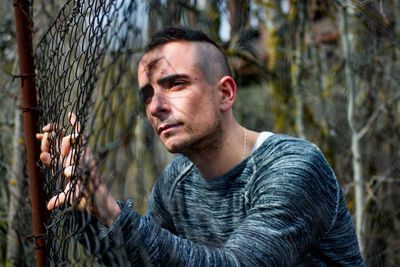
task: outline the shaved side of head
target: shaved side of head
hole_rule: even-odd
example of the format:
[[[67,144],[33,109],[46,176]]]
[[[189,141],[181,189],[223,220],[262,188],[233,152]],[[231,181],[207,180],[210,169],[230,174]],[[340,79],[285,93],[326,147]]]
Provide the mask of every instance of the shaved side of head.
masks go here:
[[[216,47],[212,44],[205,42],[196,42],[196,60],[195,64],[199,69],[202,73],[204,77],[209,85],[213,85],[223,77],[226,76],[232,76],[227,60],[225,56],[220,49]]]

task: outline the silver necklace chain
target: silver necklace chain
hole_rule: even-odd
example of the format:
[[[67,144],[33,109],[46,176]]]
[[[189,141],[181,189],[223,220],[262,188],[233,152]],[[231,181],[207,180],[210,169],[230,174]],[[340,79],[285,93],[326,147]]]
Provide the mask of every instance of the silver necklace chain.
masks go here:
[[[244,128],[244,135],[243,148],[242,157],[242,161],[244,160],[246,151],[247,135],[246,128]]]

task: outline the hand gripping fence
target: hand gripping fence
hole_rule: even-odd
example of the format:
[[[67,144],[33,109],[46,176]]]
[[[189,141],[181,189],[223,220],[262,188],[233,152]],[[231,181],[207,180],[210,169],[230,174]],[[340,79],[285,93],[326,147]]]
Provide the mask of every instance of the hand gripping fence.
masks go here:
[[[57,18],[40,42],[36,50],[35,59],[41,128],[51,122],[50,142],[51,162],[49,167],[42,167],[45,177],[45,189],[49,199],[60,194],[67,195],[66,204],[56,208],[49,213],[49,224],[47,228],[48,265],[62,266],[67,265],[92,266],[96,262],[90,254],[85,251],[76,239],[78,237],[89,242],[95,249],[101,246],[95,236],[82,234],[82,230],[92,218],[86,213],[78,211],[75,207],[83,195],[89,202],[91,196],[86,193],[91,169],[84,152],[89,150],[106,183],[112,188],[120,180],[127,176],[131,169],[133,159],[137,159],[135,164],[141,164],[137,151],[139,144],[135,141],[139,131],[141,110],[137,95],[136,67],[142,51],[146,25],[146,1],[74,1],[67,1]],[[63,173],[64,167],[69,158],[60,156],[61,138],[74,133],[76,140],[71,146],[75,150],[74,159],[77,164],[71,179],[71,188],[67,193],[64,189],[68,182]],[[71,124],[68,116],[70,112],[76,114],[77,120]],[[109,265],[118,265],[118,258]],[[119,189],[123,190],[124,184],[120,183]],[[76,195],[75,188],[79,188],[80,193]]]

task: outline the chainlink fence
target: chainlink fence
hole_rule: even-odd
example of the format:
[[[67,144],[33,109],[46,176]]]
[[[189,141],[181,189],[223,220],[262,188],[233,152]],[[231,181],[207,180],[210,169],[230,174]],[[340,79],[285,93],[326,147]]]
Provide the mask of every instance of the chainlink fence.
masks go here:
[[[144,1],[90,1],[72,0],[67,2],[59,13],[57,18],[38,45],[35,54],[41,128],[51,122],[50,143],[51,161],[48,167],[42,167],[45,174],[45,189],[49,199],[55,196],[59,198],[66,197],[66,205],[55,207],[50,213],[47,236],[48,258],[50,265],[62,266],[67,265],[88,266],[94,264],[95,260],[73,238],[88,222],[88,216],[77,216],[74,211],[84,195],[87,201],[91,201],[91,197],[87,192],[86,187],[91,186],[90,177],[92,162],[88,162],[83,151],[89,151],[106,184],[120,196],[131,190],[126,180],[128,176],[143,177],[145,150],[152,150],[145,146],[146,142],[137,142],[139,138],[143,141],[149,128],[142,120],[141,110],[137,95],[136,69],[146,35],[147,5]],[[69,156],[61,156],[61,148],[62,138],[73,134],[75,142],[71,142],[72,151]],[[71,181],[63,173],[70,160],[80,163],[72,171]],[[147,191],[141,194],[148,195],[151,181],[146,184],[134,182],[136,192]],[[76,115],[76,121],[71,119],[71,113]],[[90,240],[93,244],[98,241]],[[66,186],[71,189],[65,191]]]

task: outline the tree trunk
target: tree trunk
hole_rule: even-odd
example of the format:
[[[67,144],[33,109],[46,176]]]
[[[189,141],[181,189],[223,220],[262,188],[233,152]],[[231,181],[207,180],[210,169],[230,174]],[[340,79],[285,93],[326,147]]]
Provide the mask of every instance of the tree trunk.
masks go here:
[[[305,102],[304,98],[303,77],[304,55],[305,45],[305,40],[306,14],[307,11],[305,2],[299,1],[297,4],[296,17],[293,24],[293,38],[292,43],[293,49],[292,49],[291,76],[292,85],[296,104],[296,113],[295,118],[296,126],[296,130],[299,137],[304,139],[306,138],[304,116]]]
[[[20,227],[21,223],[18,216],[21,210],[23,210],[21,203],[21,199],[26,197],[24,194],[24,188],[26,184],[24,181],[24,163],[23,159],[24,152],[22,140],[23,132],[21,121],[22,119],[21,111],[16,108],[14,120],[14,131],[12,145],[12,165],[10,171],[9,191],[10,195],[9,204],[8,225],[7,244],[7,260],[8,266],[25,266],[22,235]]]
[[[363,163],[361,157],[361,153],[360,140],[362,136],[360,135],[355,114],[357,89],[356,87],[355,74],[353,71],[353,67],[352,62],[353,58],[350,37],[347,8],[350,4],[346,3],[340,8],[340,17],[342,34],[341,34],[343,54],[345,61],[345,67],[346,85],[348,92],[348,109],[347,116],[352,135],[351,142],[352,161],[355,198],[355,224],[359,242],[361,253],[363,253],[365,248],[365,240],[364,240],[366,231],[365,216],[366,201],[365,178],[363,174]]]
[[[229,11],[230,15],[229,17],[229,21],[231,28],[231,38],[238,38],[241,32],[247,25],[249,16],[250,6],[250,1],[248,0],[227,0],[227,7]]]
[[[264,41],[268,51],[268,58],[267,65],[269,72],[278,74],[274,78],[268,79],[268,87],[272,89],[272,99],[270,109],[275,118],[274,127],[273,131],[278,133],[280,132],[284,132],[288,134],[292,134],[293,122],[291,116],[290,102],[292,101],[292,91],[290,75],[290,59],[287,58],[287,46],[286,37],[287,25],[286,18],[282,13],[280,7],[281,1],[275,0],[270,2],[270,6],[265,9],[264,27],[265,25],[265,37]]]

